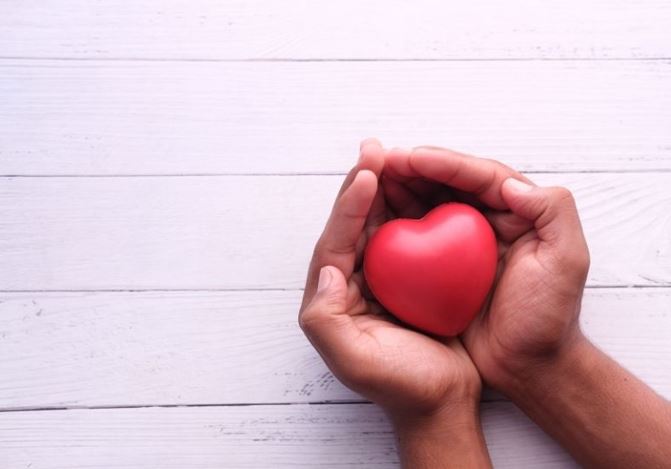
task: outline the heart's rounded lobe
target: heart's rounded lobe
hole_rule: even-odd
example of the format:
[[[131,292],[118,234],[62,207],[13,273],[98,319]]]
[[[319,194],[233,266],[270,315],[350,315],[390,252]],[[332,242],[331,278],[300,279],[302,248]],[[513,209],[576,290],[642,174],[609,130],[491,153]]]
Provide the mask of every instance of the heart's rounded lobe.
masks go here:
[[[391,313],[404,322],[424,331],[445,336],[452,336],[461,333],[478,313],[482,306],[495,278],[497,259],[497,244],[493,230],[483,215],[470,205],[459,203],[447,203],[434,208],[421,219],[397,219],[386,223],[378,229],[367,245],[364,258],[364,274],[369,288],[378,301]]]

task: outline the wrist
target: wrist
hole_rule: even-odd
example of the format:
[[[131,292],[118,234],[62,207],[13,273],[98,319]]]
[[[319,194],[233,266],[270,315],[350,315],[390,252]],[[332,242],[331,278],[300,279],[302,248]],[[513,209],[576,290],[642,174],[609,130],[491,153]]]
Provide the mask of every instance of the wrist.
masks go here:
[[[549,360],[538,361],[534,367],[510,381],[506,393],[516,405],[555,440],[569,451],[580,465],[586,467],[628,468],[633,467],[662,467],[671,457],[668,443],[671,437],[671,409],[668,403],[638,379],[625,370],[583,336]]]
[[[479,414],[479,402],[470,402],[447,406],[429,415],[389,414],[396,435],[402,467],[422,469],[451,468],[486,468],[491,466],[481,426]]]
[[[502,375],[493,386],[514,401],[522,399],[531,398],[530,394],[537,394],[542,395],[566,379],[570,379],[573,372],[578,369],[577,364],[585,366],[591,355],[590,351],[595,349],[589,340],[578,328],[573,335],[551,351],[545,353],[515,361],[511,360],[505,365],[501,365]]]
[[[400,435],[411,435],[415,433],[419,434],[440,436],[479,426],[479,399],[472,398],[457,402],[446,403],[436,410],[428,413],[403,410],[387,411],[388,415],[396,433]]]

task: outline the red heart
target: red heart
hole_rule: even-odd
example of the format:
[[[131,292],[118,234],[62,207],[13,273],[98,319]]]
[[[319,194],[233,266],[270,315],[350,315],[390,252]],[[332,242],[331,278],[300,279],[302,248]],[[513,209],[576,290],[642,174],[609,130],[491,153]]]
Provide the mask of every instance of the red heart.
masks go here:
[[[473,207],[460,203],[448,203],[436,207],[419,220],[397,219],[384,224],[369,241],[364,258],[364,274],[370,290],[381,304],[391,313],[403,321],[419,329],[439,335],[450,336],[460,334],[478,313],[494,280],[497,261],[497,246],[494,232],[485,217]]]

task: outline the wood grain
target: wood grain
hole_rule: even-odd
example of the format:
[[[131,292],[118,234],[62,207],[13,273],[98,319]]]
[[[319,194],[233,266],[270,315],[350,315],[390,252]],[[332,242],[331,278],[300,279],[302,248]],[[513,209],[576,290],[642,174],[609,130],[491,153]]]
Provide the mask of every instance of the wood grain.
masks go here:
[[[105,468],[144,469],[148,467],[210,469],[233,468],[294,468],[298,467],[341,468],[399,468],[391,430],[381,411],[373,405],[363,404],[343,405],[304,405],[233,407],[119,409],[25,412],[0,414],[0,464],[7,468],[56,469],[84,469]],[[496,468],[576,468],[570,457],[509,402],[484,404],[482,412],[485,436]]]
[[[0,290],[207,289],[302,288],[313,245],[322,229],[342,176],[211,176],[203,177],[63,178],[0,178],[0,195]],[[599,286],[632,285],[670,285],[671,276],[671,214],[667,209],[671,200],[671,173],[620,174],[536,174],[532,177],[542,184],[559,184],[574,189],[593,258],[589,284]]]
[[[355,159],[358,140],[374,134],[391,146],[430,143],[503,160],[543,183],[567,185],[576,192],[593,260],[581,323],[595,342],[666,397],[671,399],[671,213],[671,93],[670,3],[665,0],[568,0],[561,2],[475,0],[470,2],[418,1],[190,0],[98,0],[0,2],[0,177],[0,191],[0,467],[41,469],[142,468],[399,468],[391,430],[380,410],[338,384],[298,329],[296,315],[307,261],[342,176]],[[571,459],[509,402],[488,391],[482,408],[485,434],[496,468],[575,468]]]
[[[52,407],[93,407],[157,405],[278,403],[361,400],[334,379],[298,328],[296,318],[302,292],[191,292],[4,294],[0,297],[0,391],[0,410]],[[587,289],[583,307],[582,325],[587,334],[602,348],[665,396],[671,397],[671,348],[667,334],[671,327],[671,288]],[[488,392],[484,399],[502,399]]]
[[[568,62],[544,61],[243,63],[51,61],[22,61],[0,60],[0,175],[249,174],[344,172],[354,161],[360,139],[378,135],[389,146],[440,145],[504,161],[517,169],[533,171],[638,170],[671,170],[671,93],[667,92],[671,76],[669,61],[590,61]]]
[[[28,57],[192,59],[357,59],[590,58],[612,58],[669,57],[668,27],[671,22],[671,6],[664,0],[572,0],[549,2],[479,0],[467,2],[446,2],[438,0],[400,1],[369,1],[343,0],[339,2],[287,0],[280,1],[200,0],[186,2],[174,0],[95,2],[72,0],[67,2],[24,0],[18,3],[4,2],[0,4],[0,37],[2,55]]]

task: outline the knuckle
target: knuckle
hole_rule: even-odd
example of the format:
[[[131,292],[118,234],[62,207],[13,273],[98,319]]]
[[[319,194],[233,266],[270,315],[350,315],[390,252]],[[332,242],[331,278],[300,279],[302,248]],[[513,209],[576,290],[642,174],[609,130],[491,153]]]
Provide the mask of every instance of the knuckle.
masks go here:
[[[323,250],[324,247],[326,242],[325,239],[325,231],[320,234],[320,235],[315,243],[314,248],[314,252],[318,252],[322,250]]]
[[[585,271],[586,272],[589,268],[590,262],[590,258],[588,250],[584,249],[575,249],[571,254],[568,259],[570,266],[575,270],[581,272]]]
[[[580,267],[582,263],[582,256],[578,253],[572,250],[564,252],[560,259],[561,266],[567,271],[573,271]]]
[[[586,247],[584,250],[584,255],[583,262],[588,270],[591,264],[591,256],[589,251]]]
[[[497,179],[498,173],[496,167],[491,167],[486,177],[474,188],[472,192],[476,195],[482,195],[493,187]]]
[[[575,205],[575,200],[572,192],[568,189],[562,186],[555,186],[550,188],[550,197],[555,204],[566,204]]]
[[[482,160],[486,162],[495,170],[499,173],[505,173],[511,175],[517,173],[510,167],[498,160],[490,158],[482,158]]]
[[[501,162],[495,159],[489,158],[483,158],[483,160],[493,168],[500,170],[504,169],[508,170],[511,168],[509,168]]]
[[[300,327],[306,335],[310,335],[310,334],[314,329],[319,317],[313,307],[308,306],[303,312],[299,314],[298,321]]]
[[[315,246],[313,252],[313,261],[321,266],[326,265],[326,261],[333,258],[333,256],[342,256],[351,255],[356,252],[357,243],[360,241],[357,238],[356,243],[352,243],[348,240],[339,242],[327,241],[320,239]]]
[[[317,263],[317,265],[322,265],[322,261],[333,249],[322,234],[317,241],[313,249],[313,261]]]
[[[322,255],[324,248],[323,244],[323,240],[321,238],[315,243],[312,254],[313,261],[318,261]]]
[[[585,248],[580,248],[572,249],[564,253],[559,261],[562,272],[569,274],[578,274],[584,277],[589,269],[590,261],[589,251]]]

